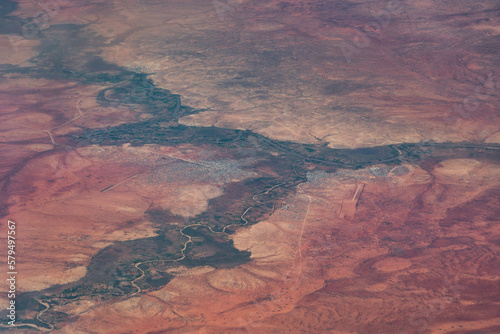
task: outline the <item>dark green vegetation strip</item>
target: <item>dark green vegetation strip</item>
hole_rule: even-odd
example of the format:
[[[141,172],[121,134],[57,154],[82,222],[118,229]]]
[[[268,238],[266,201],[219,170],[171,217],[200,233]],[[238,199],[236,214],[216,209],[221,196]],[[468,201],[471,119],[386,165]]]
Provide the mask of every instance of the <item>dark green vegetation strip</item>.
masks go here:
[[[169,211],[151,211],[145,212],[159,230],[158,236],[116,243],[102,250],[93,257],[85,277],[77,282],[54,287],[41,291],[22,294],[18,299],[21,321],[34,323],[41,327],[46,326],[37,320],[24,320],[27,311],[45,309],[33,298],[38,298],[52,305],[62,305],[78,299],[95,299],[126,298],[138,291],[133,282],[143,289],[159,289],[173,278],[165,271],[176,266],[196,266],[233,267],[249,261],[249,252],[238,251],[227,237],[238,225],[253,224],[268,217],[298,185],[306,180],[306,171],[310,167],[331,172],[338,168],[356,169],[375,164],[398,164],[404,160],[419,162],[453,157],[486,156],[492,159],[498,148],[493,146],[487,148],[472,144],[406,144],[358,149],[332,149],[325,146],[272,140],[251,131],[208,127],[197,127],[178,125],[178,118],[202,111],[182,106],[180,96],[155,86],[146,74],[133,72],[103,61],[99,56],[99,48],[120,41],[107,42],[81,25],[55,25],[41,32],[39,54],[31,60],[34,66],[25,68],[4,66],[1,74],[14,73],[24,74],[34,78],[46,78],[86,84],[99,84],[109,86],[98,93],[97,100],[104,106],[128,106],[151,116],[148,120],[102,129],[84,129],[68,137],[79,146],[95,144],[104,145],[119,145],[125,143],[136,145],[153,144],[173,146],[185,143],[223,150],[227,156],[235,160],[253,161],[246,168],[252,172],[263,166],[272,171],[267,175],[228,184],[223,195],[210,201],[206,211],[191,219],[174,216]],[[43,321],[50,323],[70,320],[70,316],[52,309],[43,313]],[[0,33],[11,32],[6,27],[17,19],[4,15],[0,22]],[[0,8],[14,8],[11,2],[4,1]],[[146,274],[135,282],[141,275],[141,270]],[[198,225],[181,229],[192,224]],[[343,89],[341,85],[333,89]]]

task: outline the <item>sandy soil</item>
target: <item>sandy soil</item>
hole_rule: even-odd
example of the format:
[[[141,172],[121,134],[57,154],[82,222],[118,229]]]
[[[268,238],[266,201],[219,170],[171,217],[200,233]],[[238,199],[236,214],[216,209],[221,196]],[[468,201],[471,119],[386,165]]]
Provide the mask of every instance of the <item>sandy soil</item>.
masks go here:
[[[249,129],[274,139],[352,148],[429,140],[447,142],[500,143],[498,112],[498,5],[492,0],[477,2],[411,1],[390,8],[386,2],[306,1],[140,1],[61,1],[42,17],[48,20],[39,26],[42,31],[58,24],[85,24],[85,31],[101,37],[106,46],[97,51],[105,61],[149,74],[157,85],[182,95],[183,105],[206,110],[181,119],[181,124]],[[183,267],[165,269],[174,279],[157,291],[145,291],[130,298],[77,300],[53,309],[75,316],[58,324],[55,333],[306,333],[500,333],[500,315],[498,311],[500,168],[488,160],[462,158],[400,166],[381,173],[388,166],[376,166],[354,171],[340,170],[332,174],[311,170],[307,181],[296,187],[270,217],[231,236],[237,249],[251,251],[251,262],[233,268]],[[222,152],[202,146],[89,146],[87,141],[75,146],[61,136],[84,129],[104,128],[148,118],[143,109],[101,105],[95,100],[103,85],[33,77],[21,71],[0,77],[0,214],[18,223],[19,292],[36,291],[82,278],[93,255],[115,242],[155,236],[159,226],[144,213],[149,209],[165,210],[186,219],[206,211],[209,200],[224,194],[224,185],[266,172],[266,165],[251,173]],[[40,47],[38,40],[0,34],[0,65],[29,68]],[[41,1],[21,0],[15,15],[25,19],[37,17]],[[369,23],[380,18],[380,29]],[[364,189],[355,197],[359,184]]]
[[[456,13],[474,11],[475,24],[465,17],[442,16],[443,8],[448,8],[445,2],[419,2],[405,3],[390,13],[383,3],[367,3],[351,9],[347,16],[340,8],[341,2],[305,3],[297,0],[285,6],[276,0],[265,4],[246,1],[233,1],[220,12],[214,4],[200,1],[157,3],[137,9],[134,1],[120,1],[120,10],[91,26],[95,30],[105,35],[126,36],[119,44],[103,51],[104,58],[129,68],[138,68],[151,73],[156,83],[182,95],[188,104],[209,111],[184,118],[183,124],[249,129],[275,139],[300,141],[306,143],[327,143],[332,147],[361,147],[427,140],[444,141],[476,141],[498,142],[498,121],[494,106],[498,104],[498,75],[494,72],[497,66],[489,50],[496,23],[486,12],[495,5],[493,1],[482,2],[479,9],[463,3],[452,9]],[[362,29],[373,22],[373,16],[384,10],[389,15],[380,31],[360,34],[356,29]],[[144,15],[148,17],[147,24],[143,20]]]
[[[65,333],[76,329],[86,332],[96,327],[115,334],[132,326],[153,331],[183,333],[311,333],[362,333],[374,328],[381,332],[411,333],[462,330],[486,330],[498,325],[498,315],[491,310],[496,295],[489,289],[499,282],[500,274],[496,268],[499,230],[493,211],[487,209],[487,201],[474,205],[476,200],[498,189],[498,181],[487,181],[487,176],[499,172],[496,166],[465,159],[459,162],[465,169],[457,170],[457,160],[444,161],[430,173],[436,182],[412,183],[412,176],[424,172],[415,166],[407,165],[408,174],[377,177],[368,169],[341,175],[313,172],[297,193],[286,200],[287,208],[276,211],[269,219],[251,227],[239,230],[233,237],[236,248],[252,250],[251,262],[233,269],[186,269],[184,274],[178,271],[174,279],[161,290],[134,297],[130,301],[92,306],[92,311],[82,313],[78,321],[60,329]],[[337,212],[353,178],[366,184],[354,218],[339,218]],[[454,211],[468,205],[470,210],[482,210],[483,214],[450,223]],[[464,172],[475,168],[477,177],[468,181],[460,180]],[[462,314],[485,319],[481,321],[464,321]],[[439,175],[447,175],[446,181],[438,179]],[[484,300],[484,293],[490,294],[489,300]]]

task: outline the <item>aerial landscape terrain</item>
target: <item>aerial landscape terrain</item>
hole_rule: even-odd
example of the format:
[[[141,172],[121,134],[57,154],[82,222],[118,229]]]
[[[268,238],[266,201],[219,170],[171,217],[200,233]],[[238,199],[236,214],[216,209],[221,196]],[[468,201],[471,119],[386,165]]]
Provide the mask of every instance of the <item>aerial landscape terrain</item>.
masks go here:
[[[425,0],[289,0],[0,0],[0,236],[3,252],[0,307],[0,333],[263,333],[403,334],[424,333],[477,334],[500,333],[500,5],[496,0],[473,1]]]

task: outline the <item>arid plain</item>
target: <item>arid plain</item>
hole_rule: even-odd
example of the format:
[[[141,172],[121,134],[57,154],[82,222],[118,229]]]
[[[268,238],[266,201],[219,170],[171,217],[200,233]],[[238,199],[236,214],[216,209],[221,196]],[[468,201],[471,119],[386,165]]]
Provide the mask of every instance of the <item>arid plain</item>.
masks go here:
[[[500,333],[500,249],[499,88],[498,81],[500,37],[497,1],[399,1],[129,1],[40,1],[5,1],[0,14],[1,224],[3,232],[8,219],[17,222],[18,317],[16,329],[0,326],[1,331],[78,333]],[[1,296],[2,309],[9,301]]]

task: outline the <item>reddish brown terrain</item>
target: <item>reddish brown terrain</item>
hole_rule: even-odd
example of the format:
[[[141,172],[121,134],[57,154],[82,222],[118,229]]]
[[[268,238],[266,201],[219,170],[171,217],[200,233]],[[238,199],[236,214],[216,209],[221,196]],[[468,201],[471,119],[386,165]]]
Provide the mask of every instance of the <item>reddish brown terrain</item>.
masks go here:
[[[16,327],[7,324],[8,284],[2,278],[1,331],[17,333],[44,331],[63,333],[444,333],[460,334],[500,333],[500,187],[499,56],[500,45],[499,4],[495,1],[249,1],[21,0],[0,2],[0,210],[2,250],[7,254],[7,220],[16,222]],[[6,277],[9,270],[4,261],[1,268]]]

